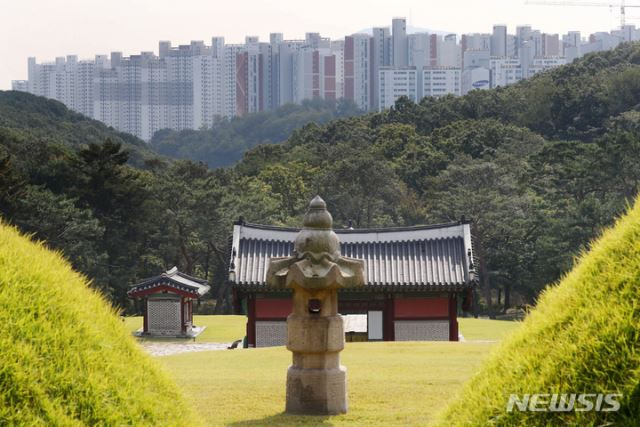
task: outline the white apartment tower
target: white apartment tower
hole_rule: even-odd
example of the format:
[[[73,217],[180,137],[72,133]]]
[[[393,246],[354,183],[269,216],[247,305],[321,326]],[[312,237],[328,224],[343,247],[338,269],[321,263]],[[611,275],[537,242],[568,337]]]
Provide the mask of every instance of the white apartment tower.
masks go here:
[[[418,101],[422,98],[422,88],[423,84],[422,80],[423,76],[422,70],[426,67],[430,66],[432,54],[431,49],[432,39],[430,34],[426,33],[416,33],[408,36],[408,63],[410,67],[414,67],[416,71],[415,75],[417,88],[415,96]]]
[[[378,108],[379,104],[379,83],[378,74],[381,68],[389,66],[392,64],[392,40],[388,27],[375,27],[373,30],[373,34],[371,40],[372,48],[371,65],[371,69],[373,88],[373,95],[372,104],[374,108]]]
[[[558,34],[548,34],[544,33],[546,34],[542,34],[542,56],[549,57],[555,57],[560,56],[560,40]]]
[[[568,62],[570,62],[577,58],[581,56],[581,44],[582,46],[581,33],[578,31],[571,31],[567,35],[562,36],[563,46],[563,55],[567,58]]]
[[[498,57],[503,57],[507,56],[507,27],[504,25],[494,25],[493,28],[493,32],[491,38],[491,56]]]
[[[283,105],[294,102],[294,88],[296,75],[294,71],[294,62],[298,51],[305,45],[305,41],[283,41],[278,44],[278,58],[277,62],[278,66],[278,97],[279,105]]]
[[[491,87],[507,86],[516,83],[522,79],[522,70],[520,64],[520,60],[517,58],[503,58],[497,57],[491,59],[490,63],[491,79]]]
[[[29,92],[29,81],[27,80],[12,80],[11,85],[13,91]]]
[[[224,45],[223,53],[224,81],[222,90],[223,94],[223,113],[224,117],[231,118],[238,114],[237,107],[237,75],[237,58],[244,48],[244,46],[239,44],[232,44],[228,45]]]
[[[344,40],[337,40],[331,42],[331,46],[330,48],[332,53],[335,57],[335,70],[336,78],[335,76],[336,90],[336,98],[340,99],[345,97],[344,86],[344,48],[345,44]]]
[[[434,97],[438,98],[447,95],[461,95],[461,74],[462,72],[460,68],[447,67],[442,67],[438,68],[428,68],[423,70],[423,78],[422,97]]]
[[[279,44],[283,42],[284,38],[282,33],[271,33],[269,39],[270,53],[270,57],[269,59],[271,71],[270,80],[270,86],[271,100],[269,108],[274,109],[281,105],[279,96],[280,96],[279,90],[280,86],[279,59]]]
[[[378,108],[378,112],[392,107],[398,98],[405,96],[415,102],[418,100],[418,84],[417,71],[415,67],[406,67],[402,68],[392,67],[382,67],[379,71],[379,92],[378,97],[380,101]]]
[[[460,68],[462,64],[461,50],[457,42],[457,38],[455,34],[450,34],[441,39],[438,40],[437,57],[437,66],[448,68]]]
[[[393,42],[392,44],[393,66],[398,67],[406,67],[408,64],[408,48],[406,24],[406,18],[394,18],[392,21],[392,38]]]

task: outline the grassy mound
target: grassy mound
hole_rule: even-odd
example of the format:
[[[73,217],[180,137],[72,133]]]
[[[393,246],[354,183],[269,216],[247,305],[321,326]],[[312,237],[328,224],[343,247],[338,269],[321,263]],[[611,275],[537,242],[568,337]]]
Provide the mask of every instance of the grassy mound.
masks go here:
[[[640,200],[635,206],[593,245],[591,251],[582,256],[573,270],[558,285],[551,287],[543,293],[536,308],[517,331],[503,342],[477,375],[467,384],[459,400],[448,408],[441,421],[442,425],[587,425],[635,425],[640,419]],[[524,394],[547,393],[622,393],[620,410],[616,412],[579,411],[563,412],[521,412],[515,405],[512,413],[505,410],[511,393],[519,394],[521,400]],[[542,397],[541,401],[549,401],[552,397]],[[577,403],[576,407],[586,407]]]
[[[185,425],[194,421],[176,387],[149,356],[141,351],[120,320],[99,294],[87,287],[87,281],[78,274],[57,254],[23,237],[14,229],[0,224],[0,425],[177,425]]]

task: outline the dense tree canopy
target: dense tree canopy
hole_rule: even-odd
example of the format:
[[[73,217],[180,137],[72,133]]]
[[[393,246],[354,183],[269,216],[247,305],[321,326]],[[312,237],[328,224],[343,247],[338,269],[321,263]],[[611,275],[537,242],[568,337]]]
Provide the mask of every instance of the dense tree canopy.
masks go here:
[[[323,113],[311,103],[284,111],[218,123],[213,129],[159,135],[152,145],[167,155],[198,159],[214,164],[232,161],[250,148],[233,168],[209,169],[204,163],[139,156],[134,163],[127,157],[138,152],[138,142],[107,133],[99,143],[87,135],[83,144],[83,128],[74,129],[72,139],[38,115],[49,115],[45,100],[32,97],[19,101],[30,121],[7,119],[0,122],[0,211],[5,218],[58,248],[117,303],[125,305],[125,286],[175,264],[184,271],[211,279],[222,310],[228,308],[228,289],[219,286],[224,283],[227,243],[233,221],[242,215],[247,221],[297,226],[309,198],[321,193],[339,226],[370,227],[457,221],[463,216],[472,221],[481,273],[481,309],[496,310],[516,304],[533,303],[541,289],[569,269],[575,257],[604,227],[612,222],[638,190],[640,176],[640,44],[626,44],[612,51],[591,55],[508,88],[472,92],[464,97],[426,98],[417,104],[402,98],[388,111],[326,121],[305,116]],[[54,136],[43,139],[42,125]],[[9,92],[3,95],[5,100],[19,95]],[[325,120],[340,116],[333,111]]]
[[[323,124],[334,119],[362,114],[355,104],[343,99],[337,102],[316,99],[304,101],[301,105],[288,104],[270,112],[251,113],[245,116],[231,119],[217,118],[211,128],[176,131],[168,129],[158,131],[151,140],[151,147],[158,153],[169,157],[203,162],[212,167],[228,166],[240,160],[244,152],[261,144],[279,143],[284,141],[297,129],[308,123]]]

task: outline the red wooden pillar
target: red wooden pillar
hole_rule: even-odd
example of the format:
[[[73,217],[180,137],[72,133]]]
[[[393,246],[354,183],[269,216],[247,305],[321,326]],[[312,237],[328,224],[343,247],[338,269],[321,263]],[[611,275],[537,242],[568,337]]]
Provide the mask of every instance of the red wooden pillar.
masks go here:
[[[457,295],[454,291],[449,294],[449,341],[458,341],[459,339],[458,333],[457,310]]]
[[[144,298],[144,302],[143,305],[144,309],[143,314],[143,331],[144,333],[148,333],[148,298]]]
[[[392,294],[386,294],[385,296],[383,314],[383,341],[395,341],[394,320],[394,299]]]
[[[248,318],[247,323],[247,328],[246,332],[247,336],[247,342],[249,347],[256,347],[256,306],[255,295],[251,294],[247,294],[247,314]]]
[[[189,300],[188,308],[189,310],[189,320],[193,326],[193,299]]]

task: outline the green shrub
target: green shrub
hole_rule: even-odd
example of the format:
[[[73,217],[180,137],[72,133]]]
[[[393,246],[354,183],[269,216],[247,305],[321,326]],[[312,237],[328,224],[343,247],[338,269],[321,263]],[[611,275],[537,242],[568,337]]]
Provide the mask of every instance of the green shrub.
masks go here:
[[[0,425],[172,425],[194,423],[193,416],[174,385],[152,359],[141,351],[114,311],[98,293],[88,287],[86,279],[72,270],[68,263],[58,254],[22,236],[14,229],[0,223]]]
[[[575,267],[558,285],[550,287],[541,295],[537,307],[518,330],[501,344],[480,371],[467,385],[458,400],[445,411],[440,424],[450,426],[523,425],[638,425],[640,418],[640,199],[617,224],[592,245],[592,249],[578,260]],[[511,393],[519,395],[541,393],[621,393],[621,409],[616,412],[555,412],[505,411]]]

